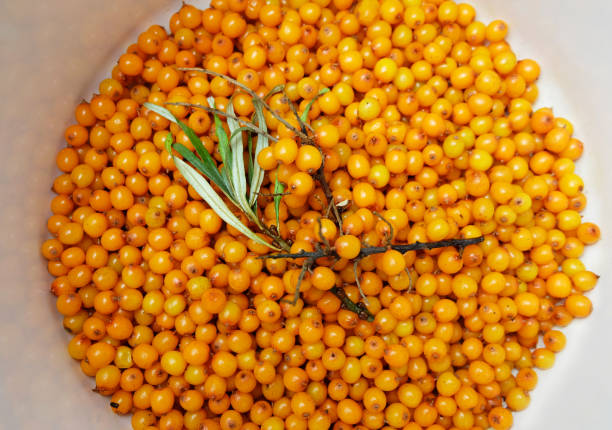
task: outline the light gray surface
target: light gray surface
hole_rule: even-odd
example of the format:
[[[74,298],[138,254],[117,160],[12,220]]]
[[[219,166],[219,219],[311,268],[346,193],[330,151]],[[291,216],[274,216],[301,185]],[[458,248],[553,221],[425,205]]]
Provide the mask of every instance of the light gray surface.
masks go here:
[[[178,8],[179,1],[152,0],[133,2],[118,0],[95,1],[59,0],[51,2],[25,0],[0,2],[0,57],[2,61],[0,134],[2,153],[0,157],[0,282],[0,429],[99,429],[130,428],[129,420],[119,420],[109,410],[106,400],[90,391],[94,382],[81,374],[77,363],[70,360],[64,348],[69,338],[63,331],[49,289],[50,279],[39,256],[39,243],[46,235],[44,224],[49,212],[50,184],[56,173],[53,158],[63,142],[63,128],[72,121],[73,108],[80,99],[89,96],[102,75],[110,72],[111,59],[133,39],[135,33],[153,23],[166,22],[171,10]],[[533,393],[530,409],[515,416],[515,429],[601,429],[609,427],[608,405],[612,402],[612,382],[608,368],[612,349],[609,332],[612,323],[612,292],[609,281],[612,268],[603,264],[612,254],[612,246],[603,214],[612,214],[612,190],[610,107],[612,64],[610,52],[612,4],[606,1],[534,0],[476,0],[479,19],[504,18],[511,26],[511,39],[519,58],[534,57],[542,66],[540,106],[554,106],[555,112],[574,121],[577,136],[585,142],[586,151],[577,168],[585,179],[589,201],[586,217],[602,224],[604,239],[587,256],[588,267],[603,275],[598,288],[591,295],[596,309],[589,319],[575,323],[567,330],[568,346],[552,370],[540,373],[540,384]],[[163,22],[152,15],[165,16]]]

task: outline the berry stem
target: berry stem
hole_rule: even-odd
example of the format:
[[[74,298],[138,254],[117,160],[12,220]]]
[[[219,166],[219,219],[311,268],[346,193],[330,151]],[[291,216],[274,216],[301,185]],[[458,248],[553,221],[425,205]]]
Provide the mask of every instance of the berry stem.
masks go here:
[[[348,298],[345,292],[342,288],[337,287],[333,287],[330,291],[341,300],[344,307],[349,310],[357,314],[359,318],[370,322],[374,321],[374,316],[368,311],[366,307],[361,304],[357,304]]]
[[[260,102],[264,108],[270,112],[275,118],[302,139],[308,139],[307,135],[294,127],[276,112],[260,97],[255,92],[238,81],[226,75],[203,68],[177,68],[181,71],[195,71],[204,73],[213,76],[221,77],[244,91],[256,100]]]
[[[374,254],[383,253],[389,249],[392,249],[404,253],[409,251],[426,250],[448,247],[463,248],[469,245],[477,244],[483,241],[485,237],[481,236],[480,237],[465,239],[452,239],[433,242],[417,242],[410,244],[393,244],[386,247],[370,247],[362,248],[356,259],[362,258]],[[334,249],[321,249],[311,252],[300,251],[299,253],[280,253],[258,257],[263,259],[270,258],[274,259],[283,258],[312,258],[316,259],[326,257],[338,257]]]
[[[333,195],[330,187],[325,177],[324,169],[325,161],[324,155],[322,152],[323,158],[321,165],[317,171],[312,177],[321,184],[322,188],[327,200],[331,206],[339,228],[342,232],[342,219],[333,198]]]
[[[276,142],[278,139],[262,130],[254,124],[241,118],[234,115],[229,114],[221,110],[198,104],[194,104],[185,102],[166,102],[165,105],[176,106],[181,106],[199,109],[222,116],[233,119],[237,121],[242,125],[255,133],[260,134],[265,136],[269,139]]]
[[[304,277],[306,273],[310,268],[313,265],[314,261],[313,259],[308,259],[303,265],[298,278],[296,287],[293,300],[285,300],[285,302],[289,303],[293,306],[296,304],[299,298],[300,287]]]

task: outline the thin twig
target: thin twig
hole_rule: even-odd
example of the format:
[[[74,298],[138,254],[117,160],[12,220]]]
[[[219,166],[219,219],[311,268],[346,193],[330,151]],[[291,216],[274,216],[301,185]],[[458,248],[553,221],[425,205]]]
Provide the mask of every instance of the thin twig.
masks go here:
[[[256,133],[266,136],[267,138],[276,142],[278,139],[266,132],[262,130],[251,122],[245,120],[239,117],[217,109],[202,105],[197,104],[193,104],[185,102],[164,102],[165,105],[181,106],[194,108],[201,109],[208,112],[236,120],[249,129]]]
[[[274,230],[262,223],[261,228],[266,236],[270,237],[274,242],[277,246],[286,251],[290,251],[290,244],[285,241],[280,235],[280,233],[275,228]]]
[[[314,129],[308,124],[301,120],[300,116],[293,103],[289,98],[284,90],[283,91],[283,95],[289,106],[292,112],[300,125],[301,129],[304,134],[308,134],[307,129],[307,128],[312,132],[314,133]]]
[[[331,248],[329,242],[325,236],[323,235],[322,226],[322,222],[320,217],[318,218],[317,219],[319,235],[324,244],[327,249],[329,249]]]
[[[362,248],[356,259],[362,258],[370,255],[383,253],[389,249],[395,250],[403,254],[408,251],[427,250],[439,248],[450,247],[462,248],[469,245],[481,243],[485,238],[481,235],[480,237],[465,239],[452,239],[434,242],[417,242],[410,244],[393,244],[388,247],[370,247]],[[264,259],[270,258],[274,259],[285,258],[312,258],[317,259],[325,257],[338,257],[334,249],[326,250],[322,249],[317,251],[307,252],[302,250],[298,253],[283,253],[273,254],[257,257]]]
[[[333,257],[333,260],[329,268],[333,270],[335,266],[341,259],[342,258],[337,255],[333,255],[330,257]]]
[[[333,195],[330,187],[325,177],[324,169],[325,161],[325,157],[321,149],[317,147],[321,153],[322,157],[322,161],[321,165],[317,171],[313,176],[321,185],[326,198],[331,205],[337,223],[340,231],[344,230],[342,229],[342,220],[333,199]]]
[[[331,211],[332,203],[333,202],[329,202],[327,205],[327,207],[325,211],[325,216],[326,218],[329,217],[330,211]]]
[[[369,306],[369,302],[364,292],[361,287],[358,274],[357,272],[357,268],[360,261],[361,260],[357,259],[354,262],[353,266],[353,270],[355,278],[356,285],[364,302],[367,306]]]
[[[202,68],[177,68],[177,70],[184,71],[195,71],[204,73],[210,75],[220,77],[237,86],[247,93],[252,97],[261,103],[266,110],[267,110],[280,122],[303,139],[308,139],[307,135],[294,127],[283,118],[276,112],[262,99],[252,90],[238,81],[226,75],[206,69]]]
[[[328,88],[324,88],[324,89],[320,91],[317,95],[307,103],[304,113],[306,113],[305,120],[309,119],[308,118],[308,113],[314,102],[321,96],[326,93],[330,91]],[[311,126],[303,121],[298,116],[298,120],[301,124],[306,125],[314,134],[314,131]]]
[[[296,288],[295,287],[294,299],[291,301],[286,299],[282,301],[286,303],[290,303],[292,306],[296,304],[299,299],[299,295],[301,283],[302,282],[306,272],[313,263],[315,261],[312,259],[308,259],[303,265],[298,278]]]
[[[271,96],[275,94],[283,91],[285,87],[285,84],[279,84],[270,90],[263,98],[264,101],[267,101]]]
[[[313,196],[316,201],[320,203],[322,208],[325,207],[325,202],[323,202],[318,193],[313,194]]]
[[[371,322],[374,320],[374,316],[367,309],[363,304],[356,304],[351,300],[347,297],[346,293],[342,288],[336,287],[332,287],[330,290],[334,295],[340,299],[344,307],[349,310],[357,314],[359,318]]]
[[[408,276],[409,280],[409,286],[407,292],[410,293],[412,289],[413,285],[412,278],[410,271],[408,267],[406,267],[405,270]]]
[[[389,233],[385,232],[386,239],[385,244],[386,248],[390,245],[392,240],[394,236],[394,228],[392,224],[385,218],[379,213],[377,211],[373,211],[374,216],[375,215],[384,222],[386,223],[390,230],[390,232]]]
[[[292,194],[290,192],[276,193],[267,193],[257,192],[256,194],[263,197],[273,197],[290,195]]]

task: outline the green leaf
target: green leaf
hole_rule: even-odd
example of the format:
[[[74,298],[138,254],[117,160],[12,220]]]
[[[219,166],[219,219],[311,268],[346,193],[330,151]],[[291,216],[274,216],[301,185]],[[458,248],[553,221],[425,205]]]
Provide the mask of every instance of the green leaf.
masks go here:
[[[192,186],[195,190],[207,203],[225,222],[233,227],[249,238],[274,250],[280,250],[264,240],[253,232],[240,221],[238,217],[232,213],[225,203],[203,176],[198,173],[195,169],[181,159],[175,157],[174,160],[178,169],[184,177]]]
[[[188,161],[197,169],[202,173],[206,170],[206,166],[204,166],[203,162],[191,151],[183,145],[179,143],[174,143],[173,147],[184,159]],[[238,205],[235,201],[233,196],[230,194],[224,192],[233,204]]]
[[[232,168],[229,176],[235,192],[236,199],[242,209],[249,218],[256,220],[257,218],[252,212],[247,200],[247,192],[246,173],[244,163],[244,147],[241,133],[235,133],[240,129],[239,122],[230,116],[236,116],[233,107],[232,98],[230,98],[226,111],[230,115],[227,118],[228,127],[233,138],[230,138],[229,144],[231,151],[231,164]]]
[[[206,168],[201,161],[193,152],[183,145],[179,143],[173,143],[173,149],[181,155],[185,160],[189,162],[197,169],[202,173]]]
[[[256,200],[264,178],[264,172],[261,168],[256,160],[260,151],[269,146],[269,140],[267,136],[263,134],[259,134],[258,137],[257,142],[253,156],[253,173],[250,187],[249,204],[252,208]],[[254,99],[255,118],[256,118],[260,129],[267,133],[267,126],[263,112],[263,106],[260,100]]]
[[[212,158],[201,142],[201,141],[195,132],[183,122],[179,120],[167,109],[161,106],[149,102],[145,102],[143,105],[150,110],[154,111],[161,116],[178,125],[183,131],[185,133],[196,150],[201,159],[207,164],[206,160],[208,157],[214,166]]]
[[[200,169],[202,173],[219,186],[219,187],[228,197],[233,198],[229,183],[227,179],[221,175],[213,159],[201,142],[201,141],[194,131],[185,124],[180,121],[167,109],[161,106],[160,106],[147,102],[143,104],[148,109],[153,111],[172,122],[180,126],[190,140],[196,151],[202,161],[202,169]]]
[[[215,133],[218,139],[218,149],[224,165],[223,169],[226,177],[230,183],[230,187],[234,192],[231,179],[232,164],[231,157],[231,151],[229,143],[229,139],[220,119],[215,113],[213,113],[215,128]],[[214,98],[211,96],[206,99],[211,107],[215,108]]]
[[[163,107],[149,102],[146,102],[142,105],[145,107],[170,121],[170,122],[177,123],[177,118],[167,109]]]
[[[330,91],[329,88],[324,88],[311,100],[308,103],[305,108],[305,109],[300,118],[302,122],[306,122],[308,118],[308,114],[314,102],[322,95]]]
[[[213,166],[215,165],[214,161],[211,156],[202,143],[200,139],[194,131],[183,122],[177,120],[177,124],[180,126],[183,131],[187,136],[194,147],[196,151],[200,157],[206,164],[209,159]]]
[[[282,198],[282,194],[284,191],[284,186],[278,179],[278,174],[275,179],[274,194],[274,202],[276,221],[277,230],[280,231],[279,211]]]
[[[171,155],[172,155],[172,148],[173,140],[172,135],[169,131],[168,133],[165,140],[165,148],[167,152]]]
[[[249,131],[247,134],[248,150],[248,181],[250,185],[252,183],[253,173],[253,169],[254,167],[253,162],[252,135]]]
[[[215,126],[215,132],[217,136],[218,140],[218,149],[221,156],[223,162],[227,171],[231,170],[231,150],[229,144],[229,139],[220,119],[216,114],[213,114],[214,118]]]

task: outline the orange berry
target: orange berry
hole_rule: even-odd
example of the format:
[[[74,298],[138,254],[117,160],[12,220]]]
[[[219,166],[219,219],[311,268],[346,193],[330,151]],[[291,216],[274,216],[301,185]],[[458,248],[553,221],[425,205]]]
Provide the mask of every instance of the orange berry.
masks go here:
[[[381,267],[385,274],[391,276],[399,274],[400,272],[404,270],[406,266],[406,262],[403,255],[398,251],[391,249],[382,254],[381,259]]]
[[[345,258],[350,260],[355,258],[359,255],[361,248],[361,244],[359,240],[356,236],[350,235],[344,235],[337,238],[334,245],[336,253],[342,258]]]

